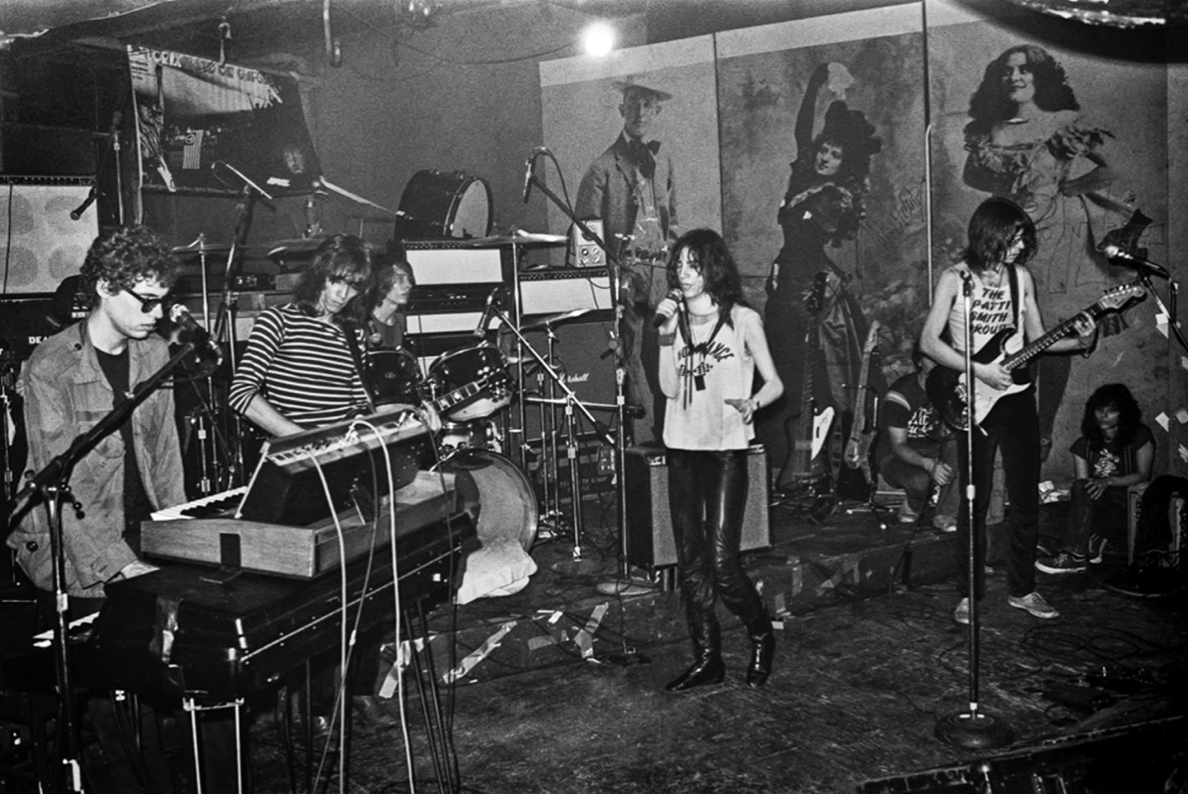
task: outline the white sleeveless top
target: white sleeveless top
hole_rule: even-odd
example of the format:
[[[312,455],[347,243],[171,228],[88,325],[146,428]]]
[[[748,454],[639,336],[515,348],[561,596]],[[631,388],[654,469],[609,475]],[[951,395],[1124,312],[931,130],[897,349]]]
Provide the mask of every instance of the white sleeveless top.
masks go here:
[[[1019,336],[1023,334],[1022,316],[1027,309],[1020,276],[1015,275],[1018,285],[1018,301],[1020,305],[1016,306],[1015,316],[1012,316],[1011,271],[1009,267],[1005,269],[1001,283],[994,287],[987,286],[979,276],[962,263],[949,268],[959,275],[967,272],[972,274],[972,320],[971,329],[973,337],[972,353],[977,353],[988,341],[1005,328],[1015,328]],[[964,297],[959,287],[958,295],[950,310],[948,324],[952,347],[960,352],[966,351]]]
[[[753,325],[762,334],[762,321],[757,312],[747,307],[734,306],[731,313],[733,328],[724,322],[714,334],[717,321],[690,325],[692,344],[678,331],[674,345],[661,349],[661,354],[675,356],[678,385],[676,396],[667,399],[663,436],[665,445],[670,448],[707,451],[746,449],[754,435],[754,424],[744,424],[740,411],[724,401],[728,398],[747,399],[753,394],[754,360],[745,346],[745,328]]]

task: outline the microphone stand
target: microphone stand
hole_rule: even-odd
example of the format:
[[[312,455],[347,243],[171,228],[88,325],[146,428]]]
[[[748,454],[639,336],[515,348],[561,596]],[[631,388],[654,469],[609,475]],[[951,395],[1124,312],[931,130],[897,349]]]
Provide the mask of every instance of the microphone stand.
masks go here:
[[[586,223],[536,175],[534,169],[529,175],[529,184],[534,185],[579,229],[606,253],[611,294],[614,304],[613,336],[615,356],[615,386],[616,428],[613,440],[617,502],[617,528],[619,536],[619,574],[625,578],[629,577],[630,571],[626,517],[627,513],[625,476],[626,452],[626,424],[627,418],[625,394],[626,368],[621,333],[623,314],[623,307],[620,298],[621,265],[599,234]],[[582,406],[583,411],[589,419],[589,412]],[[562,382],[563,389],[569,391],[568,386]],[[573,499],[579,498],[575,491]]]
[[[575,406],[597,432],[606,442],[614,444],[615,440],[604,425],[596,420],[589,410],[550,363],[526,339],[518,326],[510,322],[510,318],[496,305],[492,311],[492,316],[499,319],[516,337],[522,349],[530,353],[542,371],[551,378],[551,383],[560,387],[565,396],[566,410],[569,421],[568,431],[570,436],[569,459],[572,497],[574,545],[573,557],[575,562],[582,561],[581,538],[580,476],[576,451],[576,441],[572,421],[572,407]]]
[[[969,710],[939,719],[935,729],[936,738],[956,746],[972,749],[999,748],[1014,739],[1011,730],[1002,722],[981,710],[979,704],[979,659],[977,573],[984,563],[977,559],[977,534],[974,520],[976,487],[973,470],[974,412],[975,393],[977,388],[973,372],[971,324],[972,316],[972,277],[966,272],[963,279],[964,335],[965,341],[964,360],[966,399],[965,436],[966,504],[968,535],[967,562],[967,574],[969,606],[968,643],[969,652],[968,679]]]
[[[73,497],[69,481],[78,462],[105,438],[115,432],[180,363],[199,348],[198,340],[191,339],[159,370],[134,388],[128,399],[108,413],[90,430],[76,437],[68,448],[54,458],[30,480],[18,495],[6,535],[16,528],[21,519],[40,499],[45,505],[49,522],[55,611],[52,642],[55,672],[60,704],[59,731],[65,735],[62,762],[68,773],[67,791],[82,792],[79,736],[75,718],[75,700],[71,680],[67,642],[69,600],[66,591],[65,555],[61,507],[67,499],[77,514],[82,514],[82,505]]]

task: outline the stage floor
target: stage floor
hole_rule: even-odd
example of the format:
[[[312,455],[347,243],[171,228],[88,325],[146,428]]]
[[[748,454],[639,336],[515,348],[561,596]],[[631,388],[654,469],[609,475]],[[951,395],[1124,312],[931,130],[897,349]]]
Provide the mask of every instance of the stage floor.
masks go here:
[[[637,595],[614,595],[619,556],[612,503],[587,506],[582,561],[574,562],[570,536],[536,544],[531,554],[539,569],[521,593],[483,600],[432,615],[434,661],[439,678],[452,669],[460,673],[454,686],[442,690],[451,720],[460,791],[491,794],[771,792],[931,791],[978,776],[970,771],[989,758],[992,783],[1023,771],[1062,776],[1072,792],[1078,775],[1095,779],[1099,791],[1143,792],[1186,748],[1184,680],[1188,665],[1185,596],[1136,597],[1087,574],[1037,575],[1040,589],[1063,615],[1045,622],[1008,606],[1002,571],[991,573],[981,616],[977,694],[980,709],[1014,732],[1015,742],[995,750],[957,748],[935,738],[936,724],[969,710],[968,631],[954,622],[955,536],[894,525],[885,530],[867,510],[839,510],[818,525],[786,507],[771,508],[772,548],[747,555],[747,565],[780,623],[774,673],[764,689],[752,692],[743,681],[749,643],[739,622],[723,613],[727,682],[677,695],[662,690],[691,660],[679,593],[664,587]],[[400,732],[355,730],[351,746],[350,791],[375,793],[410,791]],[[264,719],[254,729],[257,792],[287,791],[278,731]],[[408,710],[419,791],[438,791],[419,707]],[[1107,757],[1120,782],[1112,788],[1104,767],[1085,764]],[[1059,505],[1044,510],[1048,522],[1061,519]],[[990,562],[995,563],[998,533],[991,532]],[[936,769],[920,783],[913,773]]]

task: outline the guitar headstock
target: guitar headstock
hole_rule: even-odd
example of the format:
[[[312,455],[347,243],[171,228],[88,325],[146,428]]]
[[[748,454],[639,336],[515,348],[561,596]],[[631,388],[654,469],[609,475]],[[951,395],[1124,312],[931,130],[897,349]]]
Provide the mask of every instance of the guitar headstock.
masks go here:
[[[1145,296],[1145,290],[1139,281],[1108,289],[1097,303],[1103,310],[1115,310],[1121,308],[1130,301]]]

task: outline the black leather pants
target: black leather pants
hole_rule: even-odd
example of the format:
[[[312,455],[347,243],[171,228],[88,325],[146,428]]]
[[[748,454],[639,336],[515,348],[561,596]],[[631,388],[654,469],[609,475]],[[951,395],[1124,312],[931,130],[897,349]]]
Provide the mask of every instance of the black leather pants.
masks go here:
[[[765,610],[762,600],[740,564],[740,544],[747,489],[747,450],[697,451],[670,449],[669,454],[669,497],[683,597],[689,622],[694,626],[716,626],[715,599],[720,596],[725,606],[749,625],[764,618]]]

